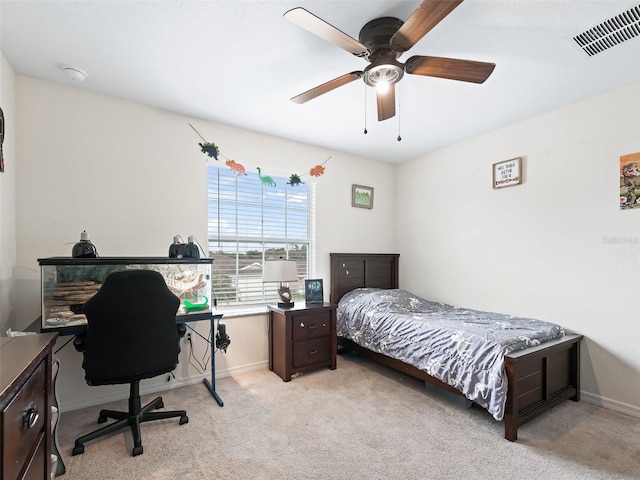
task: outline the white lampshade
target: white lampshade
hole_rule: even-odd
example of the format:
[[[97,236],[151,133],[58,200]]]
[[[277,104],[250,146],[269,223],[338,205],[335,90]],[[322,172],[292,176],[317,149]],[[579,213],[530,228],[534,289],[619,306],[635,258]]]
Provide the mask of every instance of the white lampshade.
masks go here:
[[[271,261],[265,261],[263,269],[263,283],[274,282],[289,282],[298,281],[298,276],[296,262],[292,260],[275,260]]]

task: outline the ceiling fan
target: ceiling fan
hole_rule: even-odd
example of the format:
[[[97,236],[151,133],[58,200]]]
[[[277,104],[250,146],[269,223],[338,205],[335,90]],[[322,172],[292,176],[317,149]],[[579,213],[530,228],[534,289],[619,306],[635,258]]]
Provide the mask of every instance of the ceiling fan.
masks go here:
[[[301,7],[295,8],[286,12],[283,17],[295,24],[359,57],[365,58],[370,64],[362,71],[354,71],[338,77],[293,97],[291,101],[301,104],[360,78],[368,85],[376,88],[378,120],[382,121],[395,116],[395,84],[400,81],[404,73],[478,83],[483,83],[493,72],[496,64],[469,60],[417,55],[410,57],[404,64],[398,61],[399,57],[413,46],[460,4],[464,0],[424,0],[405,22],[393,17],[376,18],[363,26],[359,33],[359,40],[355,39]]]

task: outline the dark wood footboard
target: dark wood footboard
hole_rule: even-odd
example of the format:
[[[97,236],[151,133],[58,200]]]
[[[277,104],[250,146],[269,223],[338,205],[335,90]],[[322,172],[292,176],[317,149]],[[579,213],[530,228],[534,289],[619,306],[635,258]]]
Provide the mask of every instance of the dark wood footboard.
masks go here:
[[[505,438],[511,441],[517,440],[517,428],[565,399],[579,401],[580,391],[580,345],[583,335],[568,335],[563,338],[521,351],[505,355],[505,367],[508,379],[508,391],[505,418]]]

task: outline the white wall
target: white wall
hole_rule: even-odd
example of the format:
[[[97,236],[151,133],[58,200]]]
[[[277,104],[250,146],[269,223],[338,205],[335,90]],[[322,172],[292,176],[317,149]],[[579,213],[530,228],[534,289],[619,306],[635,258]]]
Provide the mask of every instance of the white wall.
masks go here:
[[[325,165],[326,173],[317,179],[317,277],[326,279],[326,301],[329,285],[329,253],[336,251],[394,252],[394,237],[390,224],[394,215],[394,170],[393,166],[175,114],[145,106],[21,76],[16,76],[17,142],[20,161],[17,182],[17,279],[20,295],[15,304],[25,327],[40,314],[38,257],[68,256],[81,231],[87,229],[101,256],[166,256],[173,236],[193,234],[206,246],[206,156],[197,144],[202,141],[187,123],[191,123],[206,139],[219,144],[222,154],[243,164],[249,171],[261,166],[264,173],[279,175],[301,174],[332,156]],[[218,375],[266,367],[268,358],[266,314],[228,319],[226,323],[232,342],[227,354],[216,356]],[[67,410],[104,401],[115,396],[126,397],[127,389],[87,387],[84,383],[80,355],[69,345],[57,353],[63,365],[57,386],[62,408]],[[375,208],[371,210],[351,208],[351,187],[353,183],[373,186],[375,190]],[[203,378],[189,365],[184,348],[173,385]],[[143,386],[148,391],[167,387],[164,379],[156,379],[155,384]],[[204,355],[204,342],[196,337],[196,356]],[[209,323],[199,321],[197,330],[206,335]],[[59,345],[69,338],[60,338]]]
[[[16,239],[16,167],[18,160],[16,156],[16,143],[15,126],[16,122],[14,94],[15,86],[15,75],[12,68],[2,53],[0,51],[0,104],[2,108],[5,120],[5,131],[3,147],[5,162],[5,172],[0,174],[0,333],[4,334],[9,327],[15,330],[15,316],[12,306],[12,297],[15,293]]]
[[[582,366],[583,399],[640,416],[640,374],[638,302],[638,273],[640,269],[640,209],[623,211],[619,210],[619,156],[640,151],[640,83],[472,139],[398,166],[396,180],[398,218],[396,244],[401,255],[401,286],[429,298],[461,306],[540,318],[563,325],[567,329],[584,335]],[[492,163],[523,156],[524,184],[492,190]]]

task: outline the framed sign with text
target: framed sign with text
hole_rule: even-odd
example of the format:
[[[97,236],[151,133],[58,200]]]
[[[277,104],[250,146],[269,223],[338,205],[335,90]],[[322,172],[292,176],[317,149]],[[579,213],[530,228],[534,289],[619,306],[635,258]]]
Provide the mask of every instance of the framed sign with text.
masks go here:
[[[493,164],[493,188],[496,189],[519,184],[522,184],[522,156]]]

